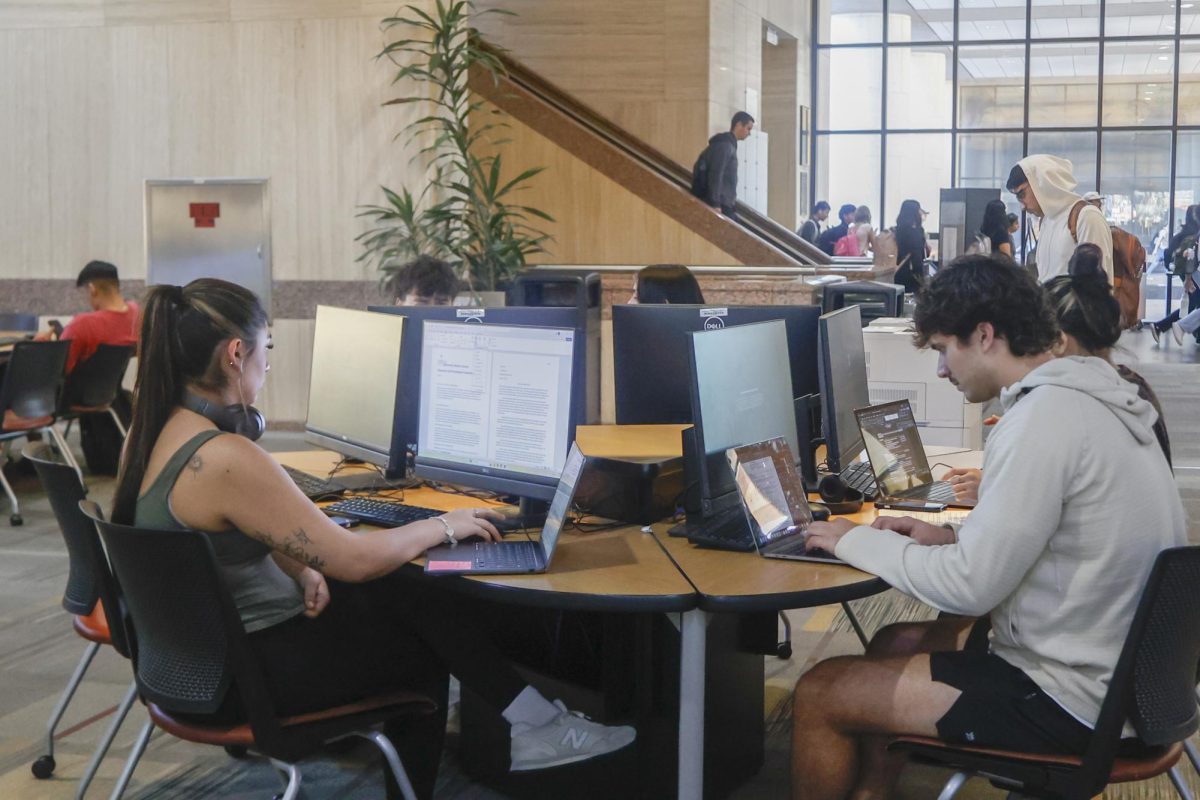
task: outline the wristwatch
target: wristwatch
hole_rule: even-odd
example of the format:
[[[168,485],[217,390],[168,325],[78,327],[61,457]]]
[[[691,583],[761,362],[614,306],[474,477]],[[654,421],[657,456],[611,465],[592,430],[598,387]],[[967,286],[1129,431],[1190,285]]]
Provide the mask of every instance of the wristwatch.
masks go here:
[[[444,515],[435,517],[433,518],[442,523],[444,529],[445,539],[445,543],[452,547],[456,546],[458,543],[455,537],[455,531],[453,527],[449,522]]]

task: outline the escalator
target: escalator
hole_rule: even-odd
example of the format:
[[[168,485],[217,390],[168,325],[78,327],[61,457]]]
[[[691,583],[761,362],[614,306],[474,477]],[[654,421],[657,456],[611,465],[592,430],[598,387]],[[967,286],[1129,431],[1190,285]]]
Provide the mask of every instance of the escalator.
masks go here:
[[[560,143],[564,139],[576,142],[581,138],[572,134],[554,138],[554,130],[582,129],[592,142],[576,144],[576,154],[624,185],[646,181],[628,181],[630,170],[644,171],[659,180],[642,197],[671,214],[699,234],[720,243],[746,263],[794,267],[826,266],[833,262],[828,255],[787,228],[739,201],[736,219],[714,215],[690,194],[692,171],[610,121],[486,42],[483,47],[507,69],[507,75],[496,84],[484,70],[471,72],[470,89],[523,123],[531,125]],[[712,226],[712,219],[720,220],[720,226]],[[728,246],[730,239],[738,240],[733,247]],[[736,230],[712,230],[723,227]]]

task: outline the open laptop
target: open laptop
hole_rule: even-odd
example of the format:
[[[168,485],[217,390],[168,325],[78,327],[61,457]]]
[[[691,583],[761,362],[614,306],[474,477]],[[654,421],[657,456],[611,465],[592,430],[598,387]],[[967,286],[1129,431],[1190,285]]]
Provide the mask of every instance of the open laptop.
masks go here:
[[[504,574],[539,573],[547,571],[558,539],[574,497],[579,477],[587,460],[573,442],[547,515],[539,541],[467,542],[453,546],[443,545],[429,549],[426,553],[425,572],[437,574]]]
[[[854,410],[860,428],[877,486],[877,501],[910,501],[973,509],[975,502],[957,498],[949,481],[934,481],[909,401],[907,399]]]
[[[813,519],[802,480],[797,470],[786,439],[779,437],[766,441],[727,449],[726,453],[742,503],[757,551],[766,558],[843,564],[841,560],[826,551],[805,549],[808,528]]]

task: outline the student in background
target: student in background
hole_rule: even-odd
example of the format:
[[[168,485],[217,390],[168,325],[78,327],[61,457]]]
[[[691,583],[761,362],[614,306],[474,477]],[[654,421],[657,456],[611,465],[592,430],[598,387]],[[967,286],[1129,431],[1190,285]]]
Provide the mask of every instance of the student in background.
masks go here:
[[[980,227],[980,233],[989,240],[991,253],[999,253],[1012,258],[1014,254],[1011,235],[1009,231],[1010,225],[1006,208],[1002,200],[996,199],[988,202],[985,208],[983,217]]]
[[[894,278],[894,282],[903,286],[906,293],[914,293],[923,285],[926,276],[924,263],[930,251],[923,225],[926,213],[917,200],[909,199],[903,201],[897,219],[895,231],[897,247],[897,271]]]
[[[817,244],[820,235],[827,227],[827,221],[831,208],[827,201],[821,200],[814,205],[809,217],[803,224],[797,233],[800,237],[813,244]]]
[[[870,209],[864,205],[858,207],[855,212],[853,232],[857,240],[858,254],[862,256],[871,255],[874,249],[875,239],[875,232],[871,224],[872,219]]]
[[[705,300],[695,277],[686,266],[673,264],[659,264],[646,267],[639,271],[637,275],[633,294],[628,302],[632,304],[704,304]]]
[[[101,344],[124,345],[136,345],[139,306],[133,301],[125,299],[121,292],[117,267],[107,262],[92,260],[78,274],[76,286],[83,291],[92,310],[76,315],[62,331],[60,338],[72,342],[65,371],[70,372],[80,363],[91,357]],[[38,341],[52,338],[51,331],[37,335]]]
[[[731,218],[736,217],[737,187],[737,144],[748,138],[755,124],[754,118],[746,111],[739,111],[732,116],[729,131],[714,135],[698,158],[693,169],[692,193],[714,209]]]
[[[1147,576],[1159,551],[1187,543],[1187,524],[1179,494],[1153,432],[1154,410],[1109,364],[1097,358],[1054,358],[1059,329],[1046,295],[1031,274],[1005,257],[964,256],[936,274],[919,296],[914,318],[917,343],[938,351],[938,375],[951,381],[970,403],[998,397],[1006,412],[987,440],[978,504],[957,530],[902,516],[879,518],[870,527],[843,520],[811,523],[808,541],[953,617],[885,628],[873,638],[866,655],[823,660],[799,679],[793,703],[793,798],[887,797],[903,763],[885,749],[892,734],[923,735],[972,746],[1054,754],[1084,753]],[[990,617],[990,638],[983,647],[967,643],[967,617]]]
[[[837,241],[850,234],[850,227],[853,223],[857,208],[854,204],[843,204],[838,211],[839,224],[828,229],[821,234],[817,243],[820,248],[829,255],[833,256]]]
[[[219,279],[199,279],[184,286],[153,286],[146,296],[136,404],[113,503],[112,518],[119,523],[162,529],[207,531],[248,636],[247,645],[262,667],[273,704],[281,716],[301,715],[392,689],[412,689],[432,696],[440,712],[405,722],[394,734],[413,782],[422,796],[432,796],[445,728],[447,672],[454,674],[502,715],[511,727],[511,770],[534,770],[582,760],[624,747],[634,740],[633,728],[603,726],[573,714],[529,685],[495,649],[468,602],[425,582],[412,583],[393,574],[433,545],[474,538],[498,541],[495,510],[463,508],[394,529],[355,534],[338,527],[302,494],[276,460],[250,438],[222,431],[213,420],[183,405],[189,393],[218,409],[247,409],[265,384],[271,340],[265,310],[250,291]],[[243,719],[232,693],[218,715],[224,722]]]
[[[1200,238],[1200,205],[1187,206],[1184,222],[1181,228],[1170,240],[1164,254],[1164,262],[1168,271],[1172,271],[1176,255],[1182,246],[1191,245],[1192,258],[1197,259],[1197,242]],[[1150,332],[1157,345],[1163,332],[1170,330],[1178,343],[1182,346],[1185,330],[1179,324],[1181,316],[1181,309],[1174,309],[1162,319],[1152,324]],[[1195,274],[1184,279],[1184,290],[1187,294],[1188,315],[1200,308],[1200,289],[1197,288]],[[1185,332],[1191,333],[1197,331],[1194,326]],[[1196,341],[1200,344],[1200,334]]]
[[[445,262],[427,255],[421,255],[401,268],[391,279],[391,284],[395,306],[416,306],[451,305],[460,290],[461,282],[451,267]]]

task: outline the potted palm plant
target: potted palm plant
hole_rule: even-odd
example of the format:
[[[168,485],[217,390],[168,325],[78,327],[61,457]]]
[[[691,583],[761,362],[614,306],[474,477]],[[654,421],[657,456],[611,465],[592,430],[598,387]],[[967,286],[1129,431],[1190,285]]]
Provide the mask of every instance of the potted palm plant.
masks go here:
[[[431,112],[406,125],[398,136],[417,149],[412,158],[425,164],[427,179],[419,189],[382,187],[384,202],[363,207],[359,215],[369,219],[371,227],[356,238],[364,249],[358,259],[376,264],[384,283],[405,263],[421,253],[441,258],[456,268],[471,293],[502,290],[532,254],[544,252],[549,236],[535,227],[534,220],[554,221],[546,212],[514,202],[514,195],[542,171],[541,167],[527,169],[512,177],[506,175],[496,133],[506,127],[502,113],[468,91],[467,80],[472,70],[482,70],[496,82],[505,74],[502,62],[481,47],[479,31],[472,23],[473,14],[512,14],[500,9],[476,10],[471,0],[438,0],[430,11],[411,3],[381,23],[385,31],[400,29],[407,34],[389,42],[378,56],[396,67],[393,84],[409,89],[406,95],[390,100],[386,105],[429,103]]]

